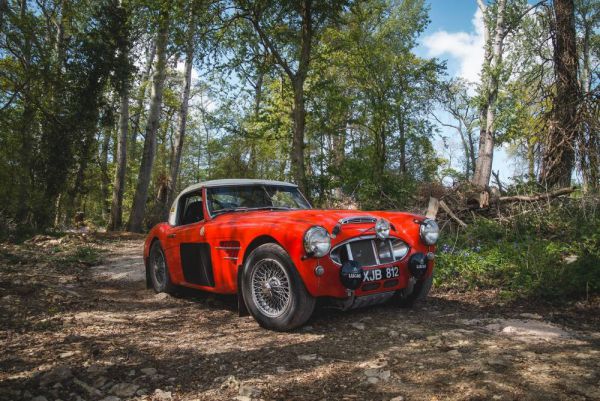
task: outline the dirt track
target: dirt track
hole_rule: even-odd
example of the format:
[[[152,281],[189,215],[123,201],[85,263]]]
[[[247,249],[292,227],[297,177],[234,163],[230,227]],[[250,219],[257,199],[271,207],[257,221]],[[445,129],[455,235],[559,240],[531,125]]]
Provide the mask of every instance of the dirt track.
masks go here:
[[[263,330],[249,317],[237,318],[235,299],[190,292],[175,298],[144,289],[140,238],[114,238],[95,242],[92,246],[105,250],[101,266],[62,266],[35,259],[29,264],[15,255],[25,247],[4,246],[0,255],[0,327],[0,400],[115,400],[119,399],[158,400],[302,399],[307,400],[442,400],[447,399],[480,400],[569,400],[600,399],[600,342],[598,309],[573,306],[559,311],[539,306],[500,305],[490,293],[459,295],[433,293],[428,302],[408,311],[385,305],[346,313],[321,309],[305,328],[295,333],[276,333]],[[43,244],[30,244],[27,249],[38,254],[45,249]]]

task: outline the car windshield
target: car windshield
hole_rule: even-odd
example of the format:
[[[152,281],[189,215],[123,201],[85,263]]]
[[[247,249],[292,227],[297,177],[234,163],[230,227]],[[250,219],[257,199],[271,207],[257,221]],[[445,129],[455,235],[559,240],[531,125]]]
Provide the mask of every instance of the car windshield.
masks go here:
[[[232,186],[209,188],[207,190],[207,204],[210,214],[214,215],[227,212],[250,210],[269,209],[285,210],[292,209],[307,209],[311,206],[296,187],[280,185],[249,185],[247,186]]]

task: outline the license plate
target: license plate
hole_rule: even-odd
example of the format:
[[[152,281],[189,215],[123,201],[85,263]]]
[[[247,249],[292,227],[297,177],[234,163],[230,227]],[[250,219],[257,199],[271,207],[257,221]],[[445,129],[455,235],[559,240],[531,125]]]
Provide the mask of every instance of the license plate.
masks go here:
[[[367,282],[383,280],[399,277],[400,276],[399,267],[395,266],[390,267],[377,269],[363,270],[363,282]]]

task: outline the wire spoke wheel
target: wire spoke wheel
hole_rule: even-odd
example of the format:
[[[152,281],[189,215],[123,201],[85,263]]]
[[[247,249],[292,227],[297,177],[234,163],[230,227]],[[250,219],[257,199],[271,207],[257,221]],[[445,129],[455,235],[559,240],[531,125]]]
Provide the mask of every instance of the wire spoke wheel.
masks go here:
[[[252,272],[251,279],[251,292],[254,303],[261,313],[272,318],[278,317],[285,313],[290,306],[291,302],[291,298],[290,279],[286,270],[279,261],[272,259],[262,259],[256,263]]]
[[[162,285],[165,280],[166,270],[166,265],[163,252],[156,252],[153,259],[152,266],[154,277],[158,285]]]

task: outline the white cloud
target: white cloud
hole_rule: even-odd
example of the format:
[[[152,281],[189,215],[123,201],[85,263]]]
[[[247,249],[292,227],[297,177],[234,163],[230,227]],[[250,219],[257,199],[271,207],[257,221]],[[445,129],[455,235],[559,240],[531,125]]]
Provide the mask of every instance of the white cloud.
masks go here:
[[[482,62],[484,57],[484,31],[483,14],[478,8],[472,20],[473,29],[470,33],[462,31],[458,32],[439,31],[425,37],[422,44],[427,48],[429,57],[438,57],[447,55],[458,63],[458,68],[457,75],[471,82],[479,82]]]

